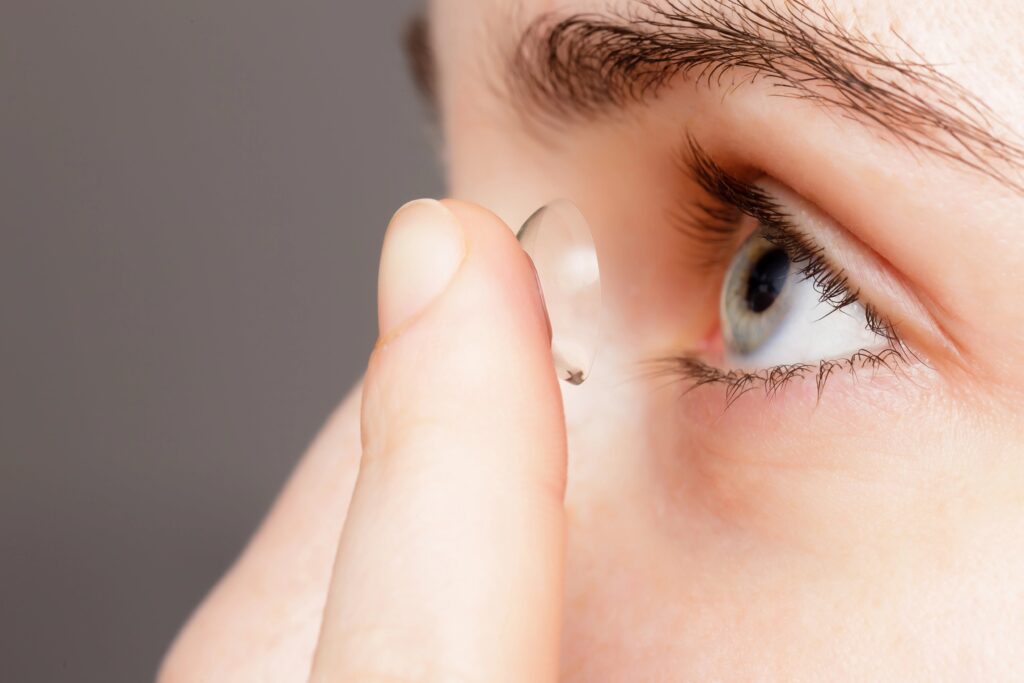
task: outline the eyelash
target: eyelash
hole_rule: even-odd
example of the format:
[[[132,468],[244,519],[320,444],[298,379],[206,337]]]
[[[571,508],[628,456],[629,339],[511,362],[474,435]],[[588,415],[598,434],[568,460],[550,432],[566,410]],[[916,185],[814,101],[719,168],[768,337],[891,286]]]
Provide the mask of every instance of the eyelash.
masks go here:
[[[722,261],[725,250],[734,248],[743,215],[758,221],[765,239],[786,252],[792,262],[801,264],[799,274],[805,280],[810,280],[821,301],[837,312],[859,300],[859,292],[851,284],[846,274],[829,262],[823,248],[815,244],[793,224],[790,217],[769,194],[757,186],[737,179],[720,166],[690,137],[689,154],[681,161],[686,171],[713,200],[715,204],[700,204],[698,215],[689,214],[683,232],[706,247],[709,255],[703,261],[708,265]],[[686,392],[708,385],[724,385],[727,407],[749,392],[761,387],[767,398],[772,398],[793,380],[814,376],[819,401],[826,383],[839,370],[854,372],[863,369],[875,371],[884,368],[896,373],[913,354],[902,341],[892,324],[870,304],[863,304],[869,330],[886,341],[886,347],[879,351],[861,350],[846,358],[777,366],[760,370],[723,370],[710,365],[692,353],[653,361],[654,373],[660,375],[668,374],[683,380],[688,385]]]

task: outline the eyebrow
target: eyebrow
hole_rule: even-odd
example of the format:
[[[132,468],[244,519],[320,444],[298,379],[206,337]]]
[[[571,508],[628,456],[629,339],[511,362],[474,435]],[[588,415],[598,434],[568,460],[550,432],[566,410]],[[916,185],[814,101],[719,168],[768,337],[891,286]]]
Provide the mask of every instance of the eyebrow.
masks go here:
[[[887,133],[893,140],[983,173],[1018,192],[1024,192],[1019,175],[1024,168],[1024,149],[1011,129],[1000,121],[983,101],[928,63],[893,30],[893,36],[912,57],[900,59],[855,29],[844,27],[827,5],[795,0],[778,7],[767,0],[642,0],[627,14],[543,14],[529,23],[511,52],[506,94],[514,104],[531,115],[539,114],[563,120],[592,116],[652,99],[679,77],[712,86],[733,88],[757,81],[771,83],[779,95],[808,100]]]

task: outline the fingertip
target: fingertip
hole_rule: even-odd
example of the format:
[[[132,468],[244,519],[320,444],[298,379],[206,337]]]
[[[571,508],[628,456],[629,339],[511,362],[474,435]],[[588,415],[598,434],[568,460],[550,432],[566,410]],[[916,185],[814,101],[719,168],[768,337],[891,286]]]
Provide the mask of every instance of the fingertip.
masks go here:
[[[493,230],[504,235],[510,235],[514,238],[515,234],[513,229],[507,224],[494,212],[478,204],[452,198],[444,198],[439,202],[455,215],[465,225],[473,225],[485,230]]]
[[[532,264],[510,228],[489,210],[447,199],[442,204],[457,219],[465,237],[465,257],[449,286],[425,309],[375,348],[362,397],[362,453],[359,476],[339,547],[314,666],[314,680],[351,680],[356,671],[366,680],[421,679],[422,663],[429,660],[434,671],[470,672],[473,680],[553,680],[557,671],[564,562],[564,501],[567,447],[563,412],[543,305]],[[432,273],[407,293],[413,300],[438,281]],[[402,251],[399,256],[414,258],[416,251]]]
[[[491,249],[495,249],[499,252],[491,255],[510,270],[510,275],[520,282],[513,290],[524,292],[537,314],[550,344],[552,330],[538,273],[532,260],[519,243],[516,236],[516,230],[512,228],[498,215],[485,207],[461,200],[448,198],[440,201],[460,222],[463,226],[475,232],[477,238],[489,243]]]
[[[557,422],[561,412],[561,397],[551,349],[551,331],[535,268],[508,227],[498,216],[482,207],[455,200],[409,204],[405,212],[415,219],[420,251],[433,247],[427,228],[434,207],[450,214],[458,224],[464,240],[464,254],[450,284],[441,288],[441,294],[413,317],[392,315],[392,311],[406,311],[408,300],[419,302],[428,299],[425,284],[437,284],[433,277],[417,276],[415,286],[392,284],[389,290],[403,294],[398,305],[381,305],[382,332],[390,326],[391,332],[379,338],[368,367],[364,396],[363,439],[371,452],[384,450],[392,435],[385,425],[393,424],[392,414],[418,414],[427,406],[434,415],[446,406],[464,418],[488,411],[491,404],[523,406],[523,415],[531,415],[530,423]],[[391,259],[392,263],[407,264],[400,268],[381,268],[397,278],[417,270],[418,264],[409,265],[405,262],[416,259],[416,250],[402,250],[405,260]],[[396,326],[388,322],[400,317],[407,322]],[[444,263],[456,263],[454,255]]]
[[[448,287],[465,258],[465,236],[458,219],[447,207],[432,199],[420,199],[406,204],[396,212],[387,229],[381,256],[378,281],[378,310],[380,337],[386,339],[425,309]]]

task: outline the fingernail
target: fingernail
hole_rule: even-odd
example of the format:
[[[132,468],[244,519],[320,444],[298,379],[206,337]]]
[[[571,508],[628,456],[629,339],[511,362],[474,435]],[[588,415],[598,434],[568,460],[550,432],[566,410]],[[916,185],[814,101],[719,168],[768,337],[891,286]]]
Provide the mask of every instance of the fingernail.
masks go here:
[[[465,254],[465,239],[462,229],[454,215],[437,200],[421,199],[406,204],[396,212],[387,229],[381,258],[378,288],[378,306],[380,337],[387,337],[420,313],[445,290],[460,266]]]

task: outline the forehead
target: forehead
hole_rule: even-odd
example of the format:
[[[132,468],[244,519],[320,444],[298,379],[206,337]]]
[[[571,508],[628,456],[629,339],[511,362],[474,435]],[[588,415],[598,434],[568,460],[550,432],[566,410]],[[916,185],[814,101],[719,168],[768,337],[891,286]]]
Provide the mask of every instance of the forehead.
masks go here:
[[[1020,84],[1020,69],[1024,62],[1024,41],[1018,39],[1024,27],[1024,4],[1018,0],[841,0],[824,3],[819,0],[805,0],[813,10],[825,9],[846,29],[884,47],[903,59],[923,59],[985,102],[999,118],[1014,123],[1024,116],[1024,88]],[[484,94],[478,89],[503,76],[503,53],[516,44],[519,34],[532,21],[548,13],[563,15],[594,12],[615,17],[647,12],[647,6],[666,3],[662,0],[434,0],[431,9],[435,48],[445,88],[473,98]],[[673,0],[672,4],[684,8],[714,7],[734,11],[765,4],[765,0]],[[799,4],[791,0],[770,0],[772,5],[785,8]]]

